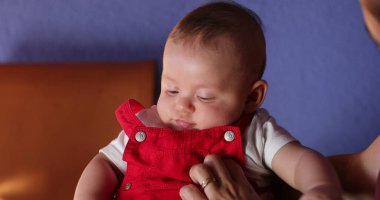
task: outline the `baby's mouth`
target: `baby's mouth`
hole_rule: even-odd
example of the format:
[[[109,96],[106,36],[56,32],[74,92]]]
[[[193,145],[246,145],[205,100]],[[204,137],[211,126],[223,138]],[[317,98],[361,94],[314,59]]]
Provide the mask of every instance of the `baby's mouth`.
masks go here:
[[[195,123],[189,122],[184,120],[178,119],[176,121],[175,119],[176,126],[181,129],[192,129],[195,125]]]

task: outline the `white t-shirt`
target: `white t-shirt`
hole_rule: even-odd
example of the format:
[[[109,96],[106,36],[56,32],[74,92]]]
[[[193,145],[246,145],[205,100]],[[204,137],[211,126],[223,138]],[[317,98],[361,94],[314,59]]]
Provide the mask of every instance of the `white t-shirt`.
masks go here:
[[[245,155],[246,164],[245,169],[245,173],[248,179],[255,182],[260,187],[267,187],[270,183],[270,179],[273,175],[272,168],[272,162],[273,158],[280,148],[290,142],[297,140],[288,133],[288,132],[277,124],[274,118],[269,115],[268,111],[261,107],[255,114],[251,121],[244,131],[242,131],[243,150]],[[100,150],[109,160],[115,164],[124,175],[128,166],[122,159],[123,153],[128,141],[128,137],[122,130],[117,138],[105,147]]]

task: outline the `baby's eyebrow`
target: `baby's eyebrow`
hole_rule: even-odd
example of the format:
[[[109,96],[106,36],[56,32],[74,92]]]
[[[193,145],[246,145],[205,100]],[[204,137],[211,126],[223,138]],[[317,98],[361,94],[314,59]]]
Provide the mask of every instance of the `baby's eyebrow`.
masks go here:
[[[166,75],[162,75],[162,79],[164,79],[168,80],[172,82],[176,82],[174,79]]]

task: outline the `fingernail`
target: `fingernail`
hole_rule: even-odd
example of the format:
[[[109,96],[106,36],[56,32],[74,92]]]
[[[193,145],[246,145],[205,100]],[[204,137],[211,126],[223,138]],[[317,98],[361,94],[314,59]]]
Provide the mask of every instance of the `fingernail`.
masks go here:
[[[184,200],[186,195],[186,189],[183,188],[185,187],[184,185],[181,189],[180,187],[179,194],[182,200]]]

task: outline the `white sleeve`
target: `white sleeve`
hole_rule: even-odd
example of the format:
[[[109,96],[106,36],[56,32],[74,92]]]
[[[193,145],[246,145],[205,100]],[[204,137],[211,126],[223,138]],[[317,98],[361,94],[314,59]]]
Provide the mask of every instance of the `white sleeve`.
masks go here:
[[[274,118],[270,117],[263,125],[264,135],[266,135],[266,138],[264,148],[264,159],[266,166],[268,166],[271,170],[272,168],[272,161],[275,155],[280,149],[281,148],[288,143],[294,141],[296,141],[296,139],[288,133],[289,132],[277,124]]]
[[[115,164],[116,167],[124,174],[125,174],[127,165],[126,166],[126,162],[122,159],[124,151],[125,148],[129,139],[127,135],[126,135],[124,131],[121,131],[117,137],[106,146],[99,150],[99,152],[105,155],[111,162]]]
[[[244,134],[244,143],[245,153],[247,160],[248,168],[251,168],[251,170],[256,171],[260,170],[263,173],[267,173],[266,168],[272,169],[272,162],[273,158],[278,151],[281,147],[290,142],[297,140],[292,136],[283,128],[277,124],[274,118],[269,115],[268,111],[262,108],[260,108],[256,113],[247,129]]]

